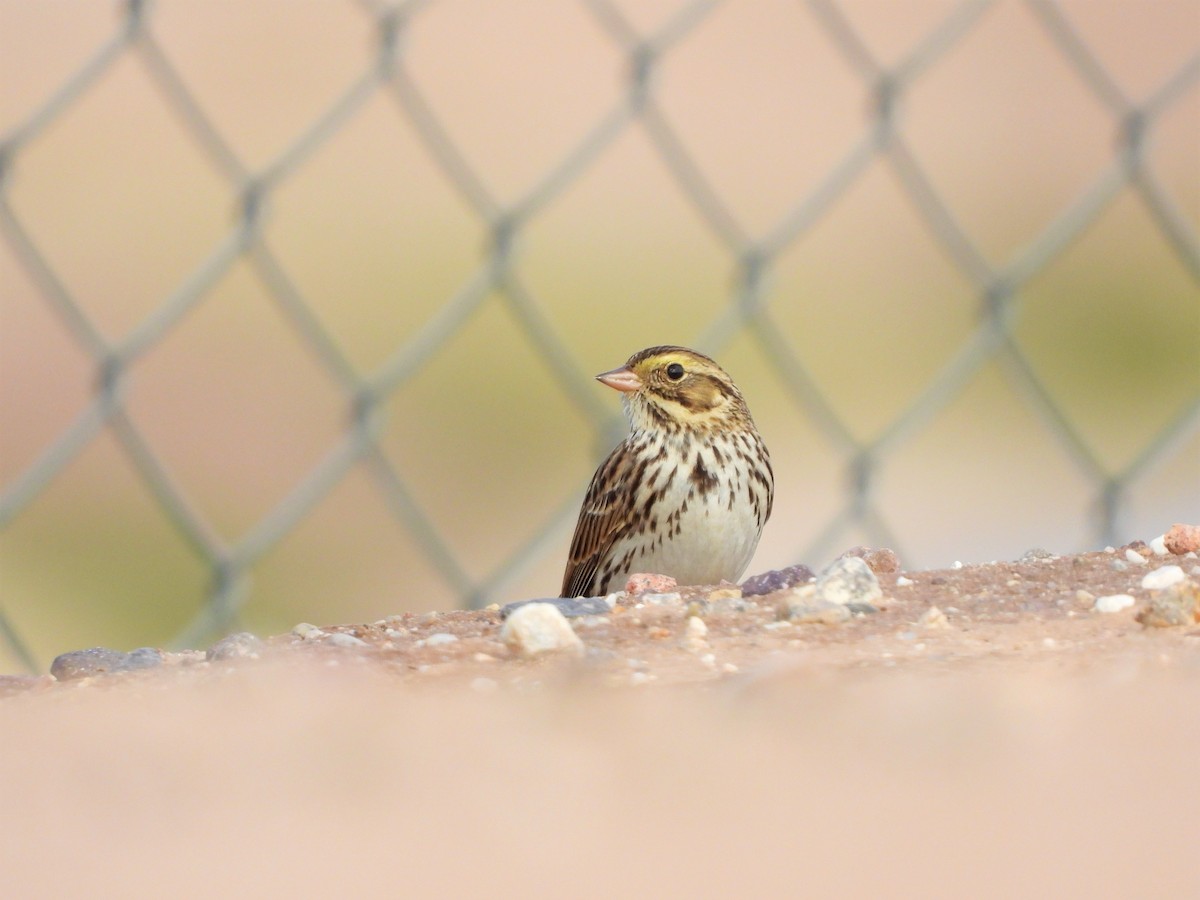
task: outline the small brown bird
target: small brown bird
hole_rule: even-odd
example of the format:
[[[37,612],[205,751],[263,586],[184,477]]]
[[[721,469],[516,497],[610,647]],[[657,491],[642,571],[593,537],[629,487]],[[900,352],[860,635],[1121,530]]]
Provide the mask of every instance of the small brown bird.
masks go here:
[[[562,587],[563,597],[598,596],[622,589],[629,574],[648,571],[673,577],[681,584],[713,584],[723,580],[736,581],[749,563],[772,508],[774,481],[769,456],[740,391],[725,371],[709,357],[680,346],[657,346],[635,353],[623,366],[595,377],[620,392],[631,431],[598,468],[586,493],[570,549]]]

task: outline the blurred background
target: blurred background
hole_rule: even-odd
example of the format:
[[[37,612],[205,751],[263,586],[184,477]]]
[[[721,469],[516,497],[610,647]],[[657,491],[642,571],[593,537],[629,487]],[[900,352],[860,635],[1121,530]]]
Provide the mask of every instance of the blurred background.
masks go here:
[[[1037,546],[1061,553],[1151,536],[1200,516],[1200,15],[1195,0],[1040,2],[798,2],[794,0],[525,2],[30,2],[0,0],[0,671],[45,666],[53,654],[83,646],[200,645],[233,626],[273,634],[303,620],[326,623],[556,594],[578,503],[595,464],[623,434],[617,396],[590,379],[652,343],[690,344],[717,357],[745,392],[776,464],[776,510],[750,571],[826,560],[855,543],[893,546],[908,569],[1012,557]]]

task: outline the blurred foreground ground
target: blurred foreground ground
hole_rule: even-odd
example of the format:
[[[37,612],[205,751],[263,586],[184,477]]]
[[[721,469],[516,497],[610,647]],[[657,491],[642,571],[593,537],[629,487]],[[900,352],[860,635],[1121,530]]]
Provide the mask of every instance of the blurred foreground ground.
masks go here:
[[[1200,627],[1142,628],[1133,609],[1101,614],[1085,598],[1126,591],[1144,603],[1143,576],[1166,563],[1193,570],[1196,558],[1149,556],[1146,565],[1127,564],[1121,551],[929,572],[882,575],[882,611],[835,625],[778,625],[772,596],[709,609],[703,647],[687,641],[685,606],[636,606],[574,623],[588,650],[582,659],[519,660],[499,641],[496,611],[397,616],[380,623],[323,630],[355,634],[368,646],[338,647],[289,635],[271,639],[259,658],[209,662],[184,654],[153,670],[59,683],[47,679],[0,700],[0,867],[7,897],[174,895],[463,897],[1104,896],[1179,897],[1200,895],[1200,714]],[[947,618],[921,619],[932,605]]]

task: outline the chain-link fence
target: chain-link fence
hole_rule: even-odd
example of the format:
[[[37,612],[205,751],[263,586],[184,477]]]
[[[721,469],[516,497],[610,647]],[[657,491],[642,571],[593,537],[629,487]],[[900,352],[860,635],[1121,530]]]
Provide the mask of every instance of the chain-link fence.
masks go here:
[[[402,527],[397,539],[426,574],[416,606],[453,600],[476,606],[508,598],[535,567],[559,566],[590,467],[622,431],[615,402],[591,381],[592,372],[618,364],[635,345],[618,321],[592,358],[582,348],[571,301],[544,284],[572,284],[535,254],[555,255],[564,207],[634,142],[652,167],[655,190],[674,197],[703,256],[714,261],[706,299],[664,301],[665,311],[640,298],[653,322],[677,323],[665,340],[689,343],[725,361],[742,353],[750,381],[729,364],[757,411],[782,437],[771,440],[778,470],[804,470],[806,447],[820,441],[830,461],[812,478],[835,483],[833,503],[807,505],[808,526],[775,541],[779,550],[763,563],[817,560],[857,535],[879,545],[913,544],[908,517],[880,511],[880,474],[990,371],[1024,407],[1019,427],[997,426],[983,441],[999,458],[1037,452],[1030,435],[1050,436],[1054,451],[1069,460],[1072,506],[1064,515],[1085,524],[1083,544],[1126,538],[1130,505],[1194,511],[1200,417],[1200,238],[1197,237],[1200,30],[1193,5],[1171,6],[1183,29],[1164,27],[1163,4],[1137,41],[1174,43],[1150,54],[1164,67],[1152,77],[1114,72],[1112,47],[1121,48],[1121,23],[1095,21],[1096,5],[966,1],[905,8],[814,0],[795,4],[681,3],[644,22],[648,7],[582,0],[577,5],[501,5],[485,13],[435,1],[260,7],[253,27],[194,24],[219,5],[126,2],[84,28],[95,4],[57,5],[59,19],[31,24],[29,4],[13,4],[4,12],[8,48],[75,29],[38,86],[0,124],[0,244],[6,257],[4,352],[14,372],[5,402],[9,451],[0,488],[0,527],[11,535],[53,494],[64,518],[30,525],[5,558],[9,573],[47,565],[69,570],[81,557],[68,547],[50,563],[27,550],[44,531],[105,528],[105,513],[89,518],[80,509],[103,506],[104,489],[68,478],[100,441],[111,446],[136,476],[114,488],[144,491],[206,585],[173,613],[191,620],[175,628],[174,644],[194,646],[264,602],[250,582],[265,560],[352,479]],[[216,296],[230,278],[248,279],[275,313],[271,326],[308,356],[300,376],[315,400],[343,418],[311,443],[320,450],[266,507],[243,520],[209,512],[162,429],[137,411],[136,387],[177,350],[172,338],[206,307],[227,308]],[[368,363],[347,348],[347,326],[333,324],[353,303],[356,263],[351,252],[327,277],[346,280],[342,298],[322,306],[277,229],[301,226],[292,186],[309,175],[342,137],[362,127],[403,127],[423,156],[423,169],[396,163],[395,186],[380,203],[404,210],[423,190],[445,190],[457,196],[448,202],[465,224],[450,242],[455,246],[439,275],[397,304],[412,325]],[[918,240],[949,283],[950,324],[929,343],[946,349],[919,365],[920,382],[866,427],[812,358],[855,357],[884,393],[892,373],[873,370],[853,328],[808,354],[797,321],[807,301],[793,290],[789,274],[815,234],[872,179],[883,179],[913,226],[886,241]],[[75,244],[88,241],[79,223],[56,221],[47,207],[56,195],[24,192],[27,177],[80,192],[70,173],[97,157],[103,163],[103,141],[90,145],[91,108],[116,78],[147,91],[141,101],[164,111],[202,189],[237,212],[223,232],[197,232],[170,209],[159,209],[156,229],[179,230],[189,264],[141,308],[112,314],[98,307],[88,278],[145,263],[138,258],[63,262]],[[1108,305],[1042,288],[1049,308],[1070,307],[1083,319],[1131,305],[1151,335],[1134,342],[1169,371],[1168,410],[1129,425],[1116,451],[1099,446],[1022,331],[1032,287],[1121,203],[1136,202],[1134,237],[1119,235],[1132,269],[1169,269],[1169,287],[1148,276]],[[1091,130],[1070,137],[1088,160],[1063,179],[1073,195],[997,250],[939,173],[920,123],[938,120],[940,92],[978,87],[977,109],[987,105],[987,82],[995,73],[1022,72],[1028,53],[1054,68],[1054,81],[1031,85],[1065,121],[1082,108]],[[473,62],[495,50],[486,35],[443,34],[472,16],[549,17],[528,47],[504,48],[510,63],[528,52],[533,75],[552,87],[558,66],[578,62],[555,56],[557,16],[603,57],[603,69],[572,72],[601,86],[587,98],[586,124],[536,170],[504,177],[488,174],[491,148],[469,142],[444,98],[457,69],[473,90],[485,90]],[[703,114],[708,91],[717,96],[736,80],[723,65],[798,96],[853,96],[859,107],[836,123],[806,117],[794,100],[801,133],[833,130],[848,138],[814,164],[811,177],[781,177],[765,202],[747,211],[727,187],[704,140],[689,135],[688,103]],[[205,99],[224,53],[261,42],[264,71],[291,18],[336,15],[337,23],[314,25],[315,43],[295,51],[337,58],[339,84],[286,140],[258,152],[239,147],[227,112]],[[505,368],[531,368],[545,393],[534,400],[575,439],[562,478],[550,478],[528,511],[507,485],[538,482],[542,470],[534,451],[526,458],[520,426],[489,431],[490,446],[468,447],[473,434],[440,435],[428,404],[487,409],[499,394],[522,393],[494,370],[472,372],[474,355],[454,343],[498,308],[520,347]],[[485,553],[458,536],[462,504],[439,514],[437,480],[408,467],[406,454],[438,456],[438,441],[456,444],[447,466],[469,468],[472,485],[497,483],[505,513],[479,527],[516,536]],[[33,318],[70,344],[73,361],[51,366],[76,394],[52,402],[21,350]],[[32,669],[37,600],[11,579],[0,610],[0,644]],[[436,364],[467,372],[445,395],[434,389],[402,399],[408,385]],[[999,57],[981,65],[979,86],[943,84],[974,55]],[[336,245],[343,221],[336,183],[320,245]],[[775,59],[809,64],[820,76],[800,85],[794,71],[770,71]],[[205,339],[207,359],[227,352],[221,337],[237,327],[215,323]],[[196,388],[215,409],[247,383]],[[121,567],[155,569],[133,537]],[[600,180],[637,212],[639,188]],[[962,177],[976,188],[1005,176],[981,168]],[[119,198],[136,189],[136,163],[128,183],[96,189]],[[744,30],[743,44],[713,51],[707,43]],[[1140,22],[1155,4],[1125,4],[1124,14]],[[882,317],[898,302],[886,294],[868,300]],[[156,605],[185,591],[155,582]],[[429,250],[395,246],[404,266]],[[103,229],[121,230],[119,213],[97,214]],[[224,460],[252,451],[214,441]],[[197,397],[180,381],[162,389],[175,397]],[[906,303],[918,310],[920,286],[905,286]],[[1166,485],[1146,490],[1147,477],[1167,470]],[[645,240],[670,242],[655,219]],[[745,134],[746,155],[770,138]],[[764,99],[753,93],[728,100],[732,108]],[[1026,187],[1000,186],[1016,206]],[[782,402],[774,410],[765,398],[769,380]],[[426,433],[427,452],[404,442]],[[1019,484],[991,486],[1004,493],[1031,489]],[[170,159],[172,147],[153,147],[154,158]],[[1047,514],[1031,497],[1029,516]]]

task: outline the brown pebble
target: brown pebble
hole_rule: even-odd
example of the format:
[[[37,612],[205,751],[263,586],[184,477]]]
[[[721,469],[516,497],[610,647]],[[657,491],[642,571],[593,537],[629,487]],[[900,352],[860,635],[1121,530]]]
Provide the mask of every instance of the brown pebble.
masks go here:
[[[1194,551],[1200,551],[1200,526],[1180,523],[1175,523],[1164,536],[1164,545],[1169,552],[1177,555],[1181,555]]]
[[[862,546],[856,546],[841,554],[841,558],[850,557],[861,558],[875,574],[892,574],[900,571],[900,562],[896,553],[888,548],[870,548]]]
[[[1190,626],[1200,620],[1200,586],[1189,580],[1174,583],[1164,590],[1153,592],[1150,598],[1135,615],[1136,621],[1147,627],[1163,627]]]
[[[630,596],[646,593],[665,593],[673,591],[678,587],[677,580],[669,576],[652,573],[635,573],[629,576],[624,590]]]

